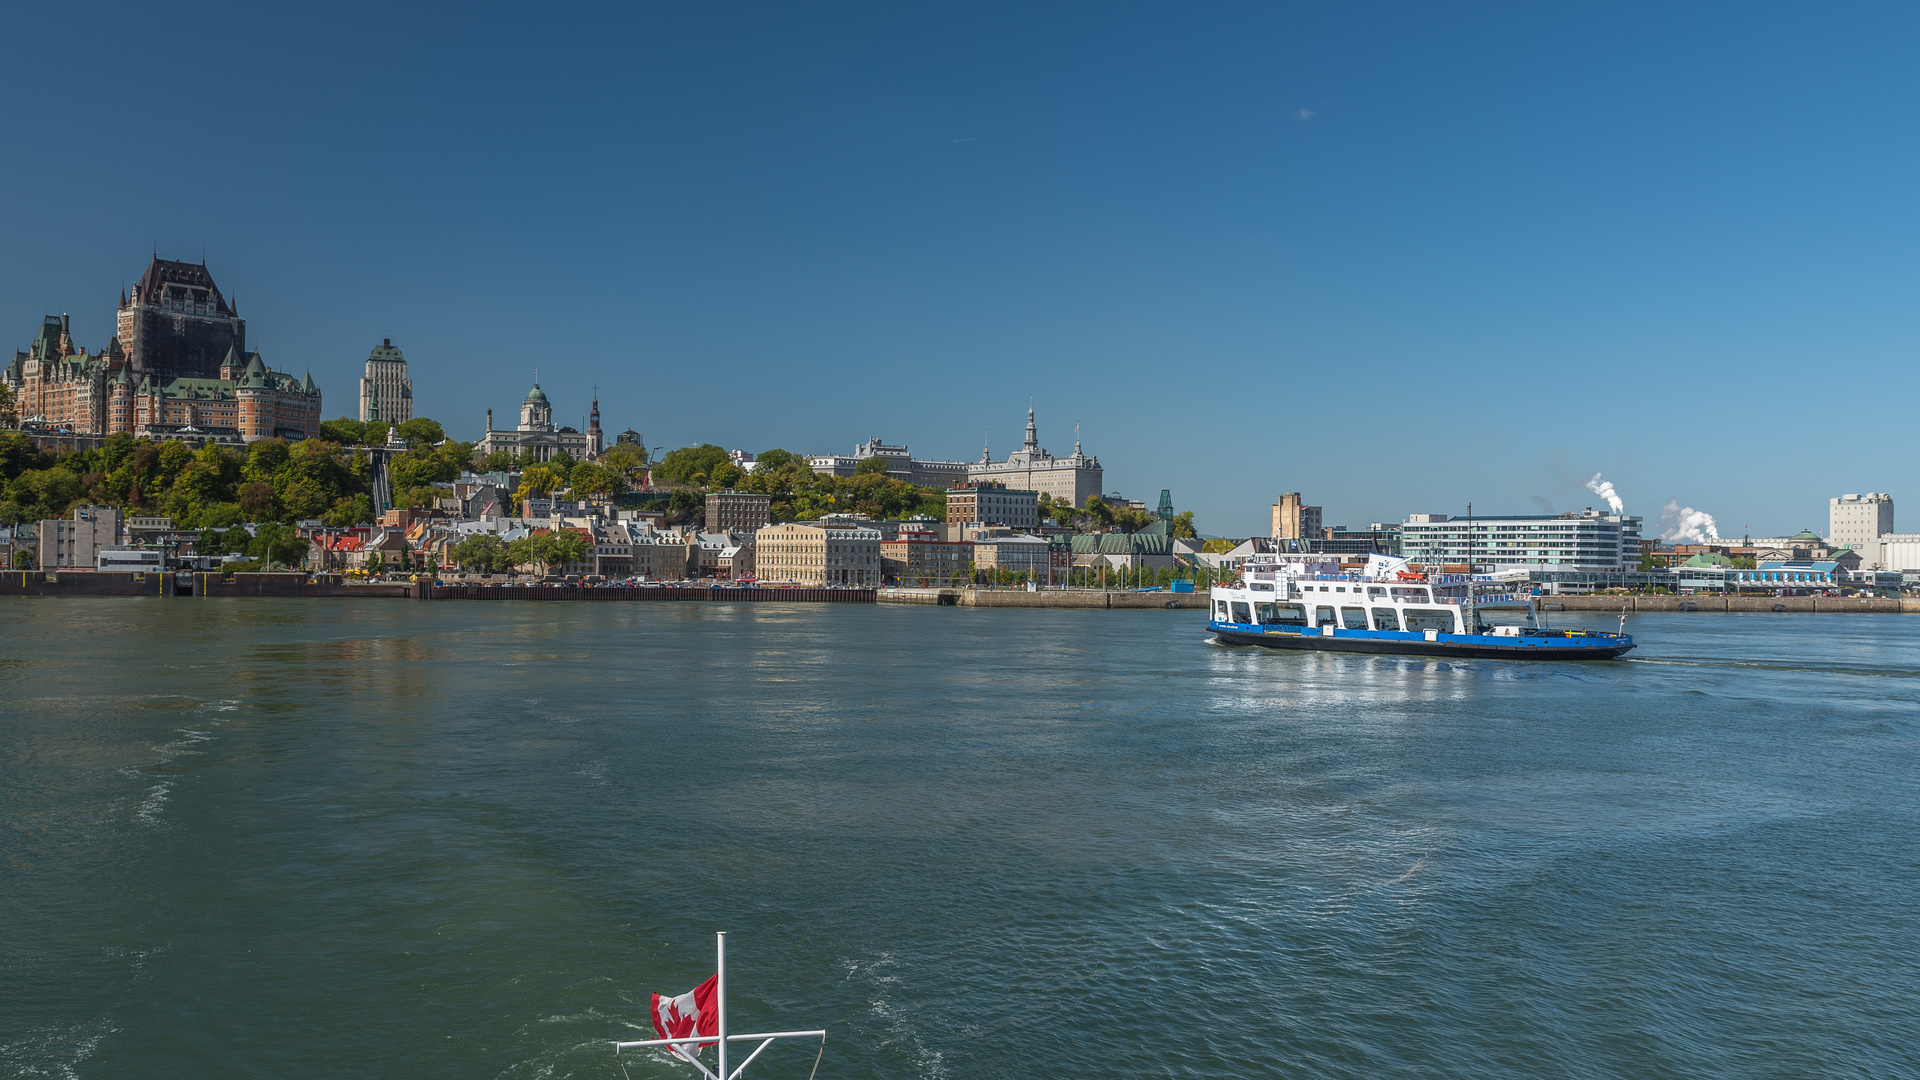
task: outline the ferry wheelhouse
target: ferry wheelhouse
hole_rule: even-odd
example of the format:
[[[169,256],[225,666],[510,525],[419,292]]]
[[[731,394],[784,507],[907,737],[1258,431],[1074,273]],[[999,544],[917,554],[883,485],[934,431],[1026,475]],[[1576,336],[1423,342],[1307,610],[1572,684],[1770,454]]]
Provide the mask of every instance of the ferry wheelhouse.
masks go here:
[[[1631,637],[1622,633],[1548,629],[1531,596],[1514,591],[1514,586],[1486,575],[1416,573],[1405,560],[1374,555],[1364,567],[1345,568],[1320,556],[1256,556],[1242,566],[1239,580],[1212,589],[1209,628],[1221,644],[1290,649],[1481,658],[1576,660],[1617,658],[1635,647]]]

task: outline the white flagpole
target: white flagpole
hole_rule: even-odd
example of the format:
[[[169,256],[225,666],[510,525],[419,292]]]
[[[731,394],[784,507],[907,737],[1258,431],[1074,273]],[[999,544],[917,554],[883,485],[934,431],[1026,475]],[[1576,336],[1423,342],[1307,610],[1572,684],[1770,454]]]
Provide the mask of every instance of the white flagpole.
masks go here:
[[[718,1080],[729,1080],[728,1065],[725,954],[725,932],[718,932],[717,937],[717,952],[718,1044],[718,1057],[716,1073]]]

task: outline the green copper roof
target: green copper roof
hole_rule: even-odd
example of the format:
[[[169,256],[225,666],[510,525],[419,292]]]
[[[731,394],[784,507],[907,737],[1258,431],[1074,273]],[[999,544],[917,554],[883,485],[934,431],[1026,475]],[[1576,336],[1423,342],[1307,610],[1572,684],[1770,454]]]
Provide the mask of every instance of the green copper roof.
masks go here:
[[[523,403],[534,402],[547,403],[548,399],[537,383],[524,399]]]

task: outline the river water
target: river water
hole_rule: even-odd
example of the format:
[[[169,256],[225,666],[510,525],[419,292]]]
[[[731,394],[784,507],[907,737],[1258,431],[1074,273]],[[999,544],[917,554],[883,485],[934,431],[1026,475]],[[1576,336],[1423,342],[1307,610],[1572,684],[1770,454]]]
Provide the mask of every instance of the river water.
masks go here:
[[[713,931],[727,929],[733,1029],[829,1028],[820,1077],[1779,1077],[1920,1075],[1920,620],[1898,616],[1640,615],[1628,623],[1643,645],[1628,661],[1587,666],[1282,654],[1210,647],[1195,614],[782,605],[18,598],[0,601],[0,1077],[619,1077],[608,1041],[649,1037],[648,993],[683,993],[713,971]],[[804,1079],[818,1046],[781,1044],[747,1074]],[[632,1077],[694,1077],[693,1069],[644,1053],[627,1062]]]

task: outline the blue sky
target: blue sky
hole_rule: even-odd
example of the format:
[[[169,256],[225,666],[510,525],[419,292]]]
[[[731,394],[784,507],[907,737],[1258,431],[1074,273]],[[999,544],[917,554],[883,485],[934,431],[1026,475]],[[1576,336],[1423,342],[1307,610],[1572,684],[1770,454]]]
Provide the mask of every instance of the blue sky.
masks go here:
[[[1337,524],[1399,519],[1411,511],[1540,512],[1595,504],[1580,482],[1599,470],[1650,520],[1670,498],[1715,514],[1727,534],[1823,529],[1828,496],[1881,489],[1920,505],[1920,461],[1911,449],[1920,242],[1914,9],[1723,5],[929,6],[454,7],[48,6],[12,10],[15,68],[0,146],[0,321],[23,348],[45,312],[72,312],[82,345],[104,345],[116,296],[151,253],[207,261],[275,368],[312,371],[341,416],[369,348],[389,335],[412,362],[417,409],[474,438],[489,407],[510,418],[537,369],[561,419],[578,422],[597,383],[607,426],[639,428],[649,443],[846,452],[872,434],[943,459],[1016,449],[1030,399],[1046,446],[1067,453],[1077,423],[1113,489],[1153,501],[1163,486],[1212,533],[1262,533],[1276,493],[1300,489]]]

